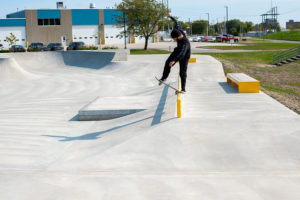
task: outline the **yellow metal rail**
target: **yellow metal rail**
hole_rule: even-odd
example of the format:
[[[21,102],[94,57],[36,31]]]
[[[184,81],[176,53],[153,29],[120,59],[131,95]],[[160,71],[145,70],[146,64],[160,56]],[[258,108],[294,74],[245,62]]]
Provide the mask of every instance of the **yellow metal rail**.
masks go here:
[[[181,93],[177,93],[177,117],[180,118],[181,118]],[[178,90],[181,91],[181,79],[179,74],[178,79]]]

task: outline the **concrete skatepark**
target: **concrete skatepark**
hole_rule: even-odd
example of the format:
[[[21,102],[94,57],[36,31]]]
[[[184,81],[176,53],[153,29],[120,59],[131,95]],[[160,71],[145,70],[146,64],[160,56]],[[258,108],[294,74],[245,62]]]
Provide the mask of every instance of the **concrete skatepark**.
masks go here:
[[[78,52],[67,54],[56,52],[41,52],[0,55],[0,199],[11,200],[56,200],[133,199],[213,200],[300,200],[300,116],[262,92],[258,94],[240,94],[227,83],[221,63],[209,56],[197,55],[197,63],[190,63],[188,71],[187,94],[183,95],[182,104],[182,118],[176,118],[176,96],[173,90],[163,86],[159,87],[154,77],[161,74],[167,55],[158,55],[128,56],[128,61],[119,61],[118,56],[96,52]],[[129,115],[109,120],[99,121],[78,121],[78,111],[97,99],[104,99],[100,105],[104,110],[110,101],[119,107],[128,108],[128,99],[134,99],[141,110]],[[178,64],[172,70],[168,81],[177,86]]]

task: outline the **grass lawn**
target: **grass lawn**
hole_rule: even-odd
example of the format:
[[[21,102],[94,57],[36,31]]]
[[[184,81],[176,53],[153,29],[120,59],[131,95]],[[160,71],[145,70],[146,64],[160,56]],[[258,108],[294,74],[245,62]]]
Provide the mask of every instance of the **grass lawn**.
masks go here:
[[[247,42],[244,42],[238,43],[244,46],[215,46],[199,47],[196,48],[208,48],[224,50],[280,50],[289,49],[295,47],[300,46],[300,44],[286,43],[281,43],[266,41],[251,40]]]
[[[214,57],[223,63],[225,73],[245,73],[261,82],[261,89],[266,93],[300,114],[300,62],[295,62],[285,65],[279,67],[277,66],[271,65],[272,61],[272,56],[278,51],[269,52],[258,52],[236,53],[201,53],[206,55],[210,55]]]
[[[151,49],[146,50],[140,49],[131,49],[130,52],[131,55],[138,55],[153,54],[170,54],[171,52],[165,50]]]
[[[264,38],[269,39],[282,40],[299,41],[300,41],[300,32],[299,30],[297,31],[292,31],[280,32],[268,35],[269,36],[261,37]]]

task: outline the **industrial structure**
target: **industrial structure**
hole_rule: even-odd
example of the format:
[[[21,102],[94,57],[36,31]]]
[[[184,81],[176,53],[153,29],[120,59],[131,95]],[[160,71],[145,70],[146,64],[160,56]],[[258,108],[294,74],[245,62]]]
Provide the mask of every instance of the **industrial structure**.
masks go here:
[[[9,47],[9,44],[6,38],[12,33],[17,37],[16,44],[26,46],[34,42],[41,42],[45,44],[61,42],[62,37],[67,38],[67,43],[79,41],[83,42],[87,45],[112,44],[120,44],[124,43],[125,39],[122,33],[124,30],[124,25],[118,24],[116,16],[123,14],[121,12],[115,9],[95,9],[95,4],[91,3],[89,9],[66,9],[62,2],[57,2],[57,9],[38,9],[34,10],[28,9],[6,15],[6,19],[0,19],[0,43],[4,45],[5,49]],[[137,43],[144,42],[144,38],[134,37],[132,34],[126,37],[126,42],[129,43]]]
[[[278,11],[277,7],[273,7],[266,13],[261,15],[262,19],[262,31],[266,31],[271,30],[273,32],[277,32],[278,22]]]

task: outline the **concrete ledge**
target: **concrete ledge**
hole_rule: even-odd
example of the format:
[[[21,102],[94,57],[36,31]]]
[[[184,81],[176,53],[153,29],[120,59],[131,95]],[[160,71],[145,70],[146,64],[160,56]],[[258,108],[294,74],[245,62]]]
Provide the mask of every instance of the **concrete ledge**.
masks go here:
[[[197,61],[197,59],[195,58],[190,58],[189,61],[189,63],[196,63]]]
[[[238,87],[239,94],[240,93],[259,93],[260,89],[260,82],[257,80],[245,74],[241,73],[231,73],[227,74],[227,82],[232,84],[233,87]]]
[[[147,102],[149,102],[149,97],[146,96],[140,97],[124,96],[126,97],[99,97],[87,105],[78,112],[78,117],[79,121],[93,121],[108,120],[122,117],[128,115],[143,111],[148,107]]]

